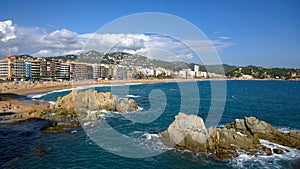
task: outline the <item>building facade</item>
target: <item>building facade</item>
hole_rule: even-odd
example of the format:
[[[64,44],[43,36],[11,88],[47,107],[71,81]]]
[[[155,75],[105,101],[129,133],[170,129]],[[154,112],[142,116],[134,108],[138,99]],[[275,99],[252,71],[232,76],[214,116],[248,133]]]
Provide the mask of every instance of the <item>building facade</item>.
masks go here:
[[[87,68],[86,64],[82,63],[75,63],[74,70],[74,75],[73,79],[74,78],[77,80],[82,80],[87,79]]]
[[[12,72],[12,78],[14,79],[19,80],[24,78],[24,60],[22,59],[15,59],[10,66],[11,66]]]
[[[25,60],[24,63],[24,70],[25,80],[32,80],[32,65],[31,60]]]
[[[0,79],[4,80],[8,79],[8,66],[9,68],[8,60],[0,60]]]
[[[31,62],[31,75],[32,79],[37,80],[39,80],[41,76],[41,60],[37,59],[32,59]]]
[[[60,66],[60,75],[61,79],[66,79],[64,80],[70,79],[70,65],[67,63],[61,63]]]

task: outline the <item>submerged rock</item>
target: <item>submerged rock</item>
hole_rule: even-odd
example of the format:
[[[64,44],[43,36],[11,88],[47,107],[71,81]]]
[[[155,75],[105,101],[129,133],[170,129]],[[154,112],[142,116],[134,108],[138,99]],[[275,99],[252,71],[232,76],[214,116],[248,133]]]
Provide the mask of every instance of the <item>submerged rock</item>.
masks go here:
[[[41,128],[41,131],[45,133],[71,133],[71,128],[77,128],[81,126],[80,123],[75,122],[71,123],[64,123],[58,122],[60,123],[54,122],[50,122],[48,125]]]
[[[279,144],[297,148],[299,149],[300,142],[299,132],[295,131],[291,131],[288,135],[277,130],[267,123],[259,120],[254,117],[250,117],[242,119],[238,119],[233,123],[228,124],[222,128],[218,128],[212,127],[207,129],[203,121],[199,116],[193,115],[187,115],[183,113],[179,113],[175,118],[166,131],[162,133],[162,142],[167,145],[173,147],[180,149],[185,149],[203,152],[207,152],[221,159],[237,157],[242,152],[246,152],[253,155],[272,155],[272,150],[260,144],[259,139],[264,139]],[[274,153],[279,154],[283,153],[284,151],[280,149],[273,149]]]

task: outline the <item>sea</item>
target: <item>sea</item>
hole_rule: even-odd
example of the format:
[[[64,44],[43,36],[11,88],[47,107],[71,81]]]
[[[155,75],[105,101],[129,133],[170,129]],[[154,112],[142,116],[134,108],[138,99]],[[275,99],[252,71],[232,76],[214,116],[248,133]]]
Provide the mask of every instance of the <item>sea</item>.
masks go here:
[[[136,119],[113,112],[107,112],[101,117],[113,130],[129,139],[137,141],[142,148],[131,156],[122,154],[122,148],[116,147],[112,144],[102,144],[84,128],[74,128],[71,133],[59,133],[55,134],[41,133],[40,129],[49,122],[45,121],[35,120],[28,122],[22,122],[14,124],[0,124],[0,168],[111,168],[173,168],[185,168],[189,169],[198,168],[216,169],[223,168],[295,168],[300,162],[300,151],[286,146],[287,151],[282,155],[260,156],[254,156],[243,154],[236,158],[221,160],[214,158],[208,154],[183,150],[177,150],[173,148],[164,146],[159,139],[159,133],[167,129],[179,112],[183,110],[189,111],[207,120],[211,111],[216,110],[212,106],[217,106],[211,101],[220,95],[213,93],[213,87],[223,86],[224,98],[218,100],[219,110],[223,110],[216,126],[220,127],[239,118],[254,116],[269,123],[280,131],[285,132],[292,130],[300,130],[300,81],[281,81],[247,80],[211,81],[207,80],[194,82],[170,82],[147,84],[127,84],[119,86],[99,85],[79,88],[83,90],[93,89],[103,92],[112,91],[123,97],[134,99],[143,108],[138,111],[154,115],[145,119]],[[67,95],[72,90],[62,90],[41,94],[28,96],[28,100],[43,100],[53,104],[59,96]],[[160,153],[150,155],[145,152],[153,150]],[[270,142],[263,140],[263,144],[270,146]],[[126,144],[122,144],[124,149],[128,148]],[[109,136],[103,135],[102,140]],[[223,85],[211,85],[219,83]],[[143,157],[144,153],[148,156]]]

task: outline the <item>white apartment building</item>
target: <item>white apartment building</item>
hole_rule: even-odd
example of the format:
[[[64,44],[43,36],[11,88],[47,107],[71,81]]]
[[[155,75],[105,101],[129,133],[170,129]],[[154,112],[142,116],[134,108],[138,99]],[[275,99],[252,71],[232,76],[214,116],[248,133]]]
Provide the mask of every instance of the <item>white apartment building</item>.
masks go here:
[[[0,79],[3,79],[4,80],[8,78],[8,65],[9,67],[8,62],[7,60],[0,60]]]

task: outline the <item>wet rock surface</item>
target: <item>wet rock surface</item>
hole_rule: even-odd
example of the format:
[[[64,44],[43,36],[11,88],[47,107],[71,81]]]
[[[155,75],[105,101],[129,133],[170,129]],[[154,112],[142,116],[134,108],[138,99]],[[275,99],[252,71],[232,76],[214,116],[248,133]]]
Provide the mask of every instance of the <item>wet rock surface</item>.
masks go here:
[[[283,133],[277,130],[269,124],[254,117],[246,117],[243,119],[236,119],[235,122],[227,124],[225,127],[221,128],[212,127],[207,129],[203,121],[199,116],[193,115],[187,115],[183,113],[179,113],[175,118],[166,131],[163,132],[161,140],[165,145],[179,149],[186,149],[194,151],[205,152],[210,153],[214,156],[221,159],[237,157],[242,152],[253,155],[272,155],[273,153],[280,154],[284,153],[284,150],[277,148],[272,150],[260,143],[260,139],[262,139],[279,144],[299,149],[300,141],[299,132],[295,131],[292,131],[288,133]]]

